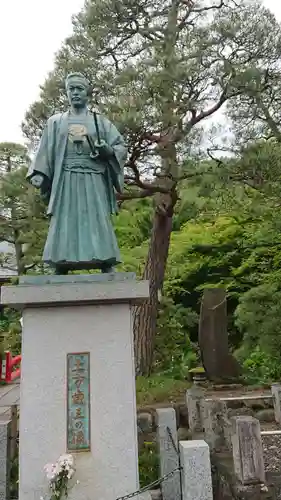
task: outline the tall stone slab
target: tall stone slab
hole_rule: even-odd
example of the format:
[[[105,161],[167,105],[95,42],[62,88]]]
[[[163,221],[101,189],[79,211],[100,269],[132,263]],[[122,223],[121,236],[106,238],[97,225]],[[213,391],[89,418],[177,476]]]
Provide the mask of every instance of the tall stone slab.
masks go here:
[[[223,381],[231,381],[238,378],[240,374],[240,369],[238,364],[234,357],[229,353],[227,327],[227,311],[226,292],[224,288],[216,288],[214,289],[205,289],[201,303],[199,329],[199,333],[198,337],[202,360],[208,378],[216,382]]]
[[[10,458],[10,447],[11,425],[11,421],[1,421],[0,424],[0,500],[10,500],[10,493],[9,489],[10,483],[10,465],[11,467]]]
[[[179,468],[180,465],[179,460],[179,456],[176,417],[176,411],[172,408],[156,409],[157,421],[157,438],[160,455],[160,473],[161,477]],[[181,495],[180,472],[178,470],[161,484],[162,496],[163,500],[181,500]]]
[[[72,441],[81,447],[79,452],[72,449],[76,464],[76,478],[79,482],[70,493],[69,500],[82,500],[94,498],[98,500],[111,500],[136,491],[139,487],[135,386],[132,321],[132,306],[139,304],[149,296],[149,284],[117,275],[95,275],[79,276],[26,278],[17,286],[2,287],[2,304],[21,309],[23,316],[21,381],[20,446],[20,475],[19,494],[21,500],[36,500],[47,495],[47,484],[43,470],[45,463],[56,461],[59,456],[68,450],[70,418],[78,423],[77,432]],[[75,370],[77,370],[77,392],[73,394],[73,404],[82,405],[76,408],[76,413],[68,415],[69,405],[67,390],[75,381]],[[91,442],[83,444],[79,425],[83,425],[83,402],[88,413],[86,429]],[[69,365],[73,375],[72,381],[67,380]],[[76,365],[73,356],[78,353]],[[88,365],[84,373],[83,363]],[[89,402],[87,393],[89,387]]]

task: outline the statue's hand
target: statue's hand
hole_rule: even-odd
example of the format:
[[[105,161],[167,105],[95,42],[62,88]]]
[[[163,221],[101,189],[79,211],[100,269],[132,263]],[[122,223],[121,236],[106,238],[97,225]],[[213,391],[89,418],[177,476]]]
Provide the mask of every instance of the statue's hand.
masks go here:
[[[39,188],[42,186],[44,179],[44,177],[43,176],[39,174],[35,174],[30,180],[31,183],[34,187]]]
[[[107,158],[113,155],[113,151],[112,147],[107,144],[104,140],[99,141],[101,142],[95,142],[95,147],[102,158]]]

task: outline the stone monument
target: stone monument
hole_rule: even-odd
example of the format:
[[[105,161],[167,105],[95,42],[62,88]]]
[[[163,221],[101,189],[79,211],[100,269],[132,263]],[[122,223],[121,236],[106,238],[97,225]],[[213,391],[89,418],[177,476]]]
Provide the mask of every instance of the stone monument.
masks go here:
[[[80,481],[69,494],[69,500],[112,500],[137,490],[139,486],[134,357],[132,323],[132,308],[149,297],[148,281],[137,282],[132,273],[115,273],[113,267],[120,262],[119,250],[109,215],[116,210],[115,192],[122,189],[123,167],[126,157],[124,141],[114,126],[105,117],[87,112],[88,83],[81,74],[71,74],[65,82],[71,106],[70,111],[50,118],[45,129],[37,154],[28,174],[31,183],[40,189],[47,201],[50,225],[43,256],[43,260],[55,268],[55,276],[20,276],[19,285],[2,287],[1,303],[21,310],[23,318],[20,411],[20,471],[19,494],[20,500],[35,500],[48,497],[48,485],[43,470],[46,463],[54,463],[60,455],[69,452],[75,457],[76,469],[75,480]],[[102,274],[67,274],[70,270],[101,269]]]
[[[206,289],[205,288],[201,304],[199,328],[199,333],[198,337],[202,360],[207,376],[211,380],[215,382],[229,382],[237,380],[241,373],[239,365],[235,358],[230,354],[228,344],[227,321],[227,310],[226,293],[225,288],[220,288]]]

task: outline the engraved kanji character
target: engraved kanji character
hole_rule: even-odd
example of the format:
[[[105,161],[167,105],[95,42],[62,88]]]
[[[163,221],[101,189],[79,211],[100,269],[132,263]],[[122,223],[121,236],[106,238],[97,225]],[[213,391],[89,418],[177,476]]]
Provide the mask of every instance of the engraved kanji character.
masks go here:
[[[77,432],[76,437],[76,443],[81,445],[85,444],[85,441],[84,432],[85,431],[81,430]]]
[[[84,404],[84,400],[85,396],[83,392],[79,390],[77,392],[72,395],[72,400],[73,404]]]
[[[82,413],[82,408],[77,408],[76,411],[75,419],[83,419],[84,417],[84,415]]]

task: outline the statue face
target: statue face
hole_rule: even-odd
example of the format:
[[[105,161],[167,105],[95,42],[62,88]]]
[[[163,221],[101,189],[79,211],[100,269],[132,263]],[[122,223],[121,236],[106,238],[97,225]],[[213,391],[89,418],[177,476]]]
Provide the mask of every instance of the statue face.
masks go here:
[[[88,92],[86,86],[80,81],[71,80],[68,85],[67,88],[67,94],[70,105],[76,108],[82,108],[86,106],[88,101]]]

